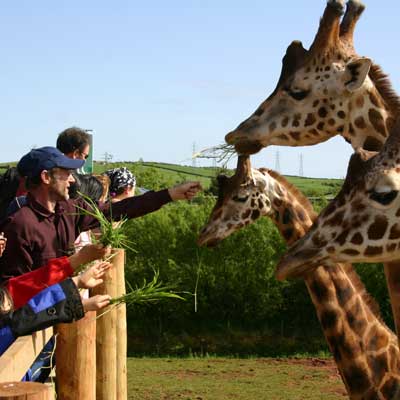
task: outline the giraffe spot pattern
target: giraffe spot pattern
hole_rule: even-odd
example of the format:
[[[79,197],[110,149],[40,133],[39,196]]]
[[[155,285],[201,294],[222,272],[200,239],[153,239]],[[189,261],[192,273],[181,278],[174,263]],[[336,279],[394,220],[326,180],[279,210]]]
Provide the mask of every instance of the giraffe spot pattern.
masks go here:
[[[396,239],[400,238],[400,228],[399,224],[395,223],[391,228],[390,232],[389,239]]]
[[[242,215],[242,218],[245,219],[247,219],[249,217],[251,213],[251,209],[246,210]]]
[[[394,244],[390,244],[386,246],[386,248],[387,252],[391,252],[395,250],[396,248],[396,243],[392,243]]]
[[[353,249],[346,249],[342,251],[343,254],[351,256],[356,256],[360,254],[361,253],[357,250]]]
[[[300,132],[289,132],[289,135],[296,141],[298,141],[300,137]]]
[[[358,213],[365,210],[367,207],[363,202],[363,200],[362,199],[358,199],[354,201],[353,202],[351,205],[351,210],[357,213]]]
[[[364,118],[361,116],[360,116],[356,118],[354,122],[355,126],[360,129],[364,129],[366,128],[366,124]]]
[[[386,217],[384,216],[377,216],[372,224],[369,226],[368,231],[368,235],[369,239],[373,240],[377,240],[381,239],[384,235],[388,227],[388,221]]]
[[[388,364],[388,360],[386,356],[386,354],[379,354],[381,355],[377,355],[369,356],[367,359],[368,364],[371,370],[372,375],[376,381],[381,381],[388,370],[389,365]]]
[[[376,351],[384,347],[387,347],[389,343],[389,340],[387,336],[377,325],[373,325],[371,328],[368,343],[367,341],[367,346],[368,350],[372,351]]]
[[[305,127],[312,125],[316,122],[316,118],[315,118],[314,114],[310,113],[307,116],[307,117],[304,124]]]
[[[382,147],[382,142],[376,138],[368,135],[364,142],[363,148],[366,150],[371,151],[379,151]]]
[[[329,292],[326,285],[325,286],[324,282],[320,282],[318,279],[314,279],[311,283],[310,285],[310,289],[316,298],[316,300],[320,303],[324,303],[328,301],[329,301]]]
[[[349,230],[344,230],[335,240],[339,245],[343,246],[346,241],[347,237],[349,233]]]
[[[331,329],[335,327],[337,323],[339,318],[336,311],[332,310],[326,310],[322,312],[320,320],[321,320],[321,324],[325,330]]]
[[[275,198],[273,201],[274,206],[277,208],[281,207],[282,204],[282,200],[279,198]]]
[[[328,113],[325,107],[321,107],[318,111],[318,115],[322,118],[325,118],[326,117]]]
[[[363,108],[364,104],[364,97],[362,96],[358,96],[356,100],[356,106],[359,108]]]
[[[251,219],[253,220],[257,220],[255,219],[259,218],[260,214],[260,211],[258,210],[253,210],[251,215]]]
[[[390,377],[383,386],[381,390],[381,392],[385,398],[390,399],[395,399],[395,397],[400,391],[400,384],[396,378],[392,377]]]
[[[312,238],[312,241],[315,246],[320,247],[325,247],[327,243],[327,242],[324,237],[320,235],[317,233],[315,233]]]
[[[339,226],[342,224],[344,216],[344,211],[339,211],[326,221],[327,225],[334,226]]]
[[[378,98],[375,93],[371,92],[369,94],[369,98],[372,104],[377,107],[381,107],[381,105]]]
[[[365,256],[373,256],[381,254],[383,251],[383,247],[381,246],[367,246],[367,247],[364,253]]]
[[[349,388],[352,393],[362,393],[366,391],[371,385],[368,375],[368,371],[360,367],[352,366],[344,371],[344,377]]]
[[[281,134],[276,138],[286,141],[290,140],[289,139],[285,134]]]
[[[350,242],[357,245],[361,245],[363,242],[363,236],[358,232],[355,234],[354,234],[350,241],[352,241]]]
[[[344,119],[346,117],[346,113],[343,111],[341,110],[337,112],[337,116],[342,119]]]
[[[289,241],[292,237],[294,233],[293,229],[287,229],[283,231],[283,235],[285,239],[285,240]]]
[[[364,318],[360,318],[360,313],[353,310],[348,310],[346,313],[346,318],[352,330],[359,336],[360,336],[365,333],[365,331],[367,324]]]
[[[387,136],[386,128],[384,122],[382,115],[376,110],[374,109],[370,109],[368,113],[369,119],[372,125],[381,135],[386,136]]]
[[[270,132],[272,132],[276,129],[277,125],[276,122],[272,122],[269,127]]]
[[[289,209],[287,208],[285,208],[282,219],[283,224],[287,225],[288,224],[290,223],[292,219],[292,215]]]
[[[299,208],[296,209],[296,214],[300,220],[300,221],[305,222],[306,218],[306,216],[303,210]]]
[[[334,279],[334,283],[338,300],[340,305],[344,308],[347,306],[348,302],[354,295],[354,291],[351,286],[346,284],[346,281],[341,282],[337,282]]]

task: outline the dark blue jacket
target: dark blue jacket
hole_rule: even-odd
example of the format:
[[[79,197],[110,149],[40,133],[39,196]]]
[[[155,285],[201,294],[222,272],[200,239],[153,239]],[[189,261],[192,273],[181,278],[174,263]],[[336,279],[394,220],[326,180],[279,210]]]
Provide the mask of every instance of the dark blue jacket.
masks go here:
[[[43,290],[33,297],[26,305],[15,311],[11,312],[0,318],[0,355],[4,353],[11,344],[20,336],[28,335],[36,331],[41,330],[59,323],[66,323],[75,321],[83,317],[84,313],[82,302],[78,289],[71,279],[66,279],[60,283],[51,286]]]

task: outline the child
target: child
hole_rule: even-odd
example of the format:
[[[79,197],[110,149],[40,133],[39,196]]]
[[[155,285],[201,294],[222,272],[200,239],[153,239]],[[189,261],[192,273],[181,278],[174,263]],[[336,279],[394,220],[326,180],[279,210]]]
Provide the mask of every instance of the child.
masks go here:
[[[30,272],[21,275],[8,280],[5,286],[13,300],[13,306],[15,310],[23,305],[36,294],[47,287],[60,282],[73,275],[74,271],[80,266],[103,257],[109,254],[110,249],[93,244],[85,246],[78,252],[68,257],[62,257],[50,260],[46,265]],[[105,264],[101,263],[97,266],[101,269]]]
[[[99,295],[86,299],[81,299],[79,288],[92,288],[100,284],[105,273],[110,267],[110,263],[104,262],[95,265],[80,275],[50,286],[42,290],[33,297],[27,303],[17,310],[13,312],[13,299],[8,293],[6,289],[0,289],[0,355],[14,342],[17,337],[30,334],[36,331],[61,323],[72,322],[83,318],[85,312],[99,310],[107,306],[110,301],[110,295]]]

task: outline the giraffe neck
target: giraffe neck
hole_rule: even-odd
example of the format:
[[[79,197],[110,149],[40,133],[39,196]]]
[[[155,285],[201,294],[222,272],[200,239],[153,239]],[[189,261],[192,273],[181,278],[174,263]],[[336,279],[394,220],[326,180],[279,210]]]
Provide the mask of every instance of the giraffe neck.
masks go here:
[[[396,337],[381,320],[370,299],[363,285],[354,271],[351,265],[336,264],[330,267],[319,267],[305,276],[305,282],[315,308],[325,336],[347,390],[351,399],[371,398],[394,399],[400,394],[400,369],[397,364],[400,356]],[[291,243],[301,237],[309,228],[315,217],[310,204],[306,198],[281,177],[280,179],[266,185],[267,195],[270,199],[274,211],[269,215],[287,242]],[[394,391],[398,390],[395,395],[389,394],[389,385]]]

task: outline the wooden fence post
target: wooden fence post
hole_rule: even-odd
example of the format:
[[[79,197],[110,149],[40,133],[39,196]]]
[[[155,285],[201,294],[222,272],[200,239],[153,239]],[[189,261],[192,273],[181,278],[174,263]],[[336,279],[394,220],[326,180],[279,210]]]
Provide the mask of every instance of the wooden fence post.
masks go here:
[[[86,313],[84,318],[74,323],[68,324],[59,324],[57,327],[57,338],[56,355],[57,365],[56,369],[57,385],[57,396],[58,400],[74,400],[79,399],[92,400],[96,400],[96,312],[92,311]]]
[[[98,316],[101,315],[97,320],[96,335],[96,367],[97,371],[96,388],[96,400],[115,400],[117,395],[117,308],[111,305],[111,310],[107,309],[98,311]],[[124,260],[124,251],[117,249],[113,250],[114,255],[111,260],[113,267],[107,272],[103,283],[92,290],[93,295],[100,294],[108,294],[113,298],[117,296],[117,268],[123,268]]]
[[[54,395],[53,388],[44,384],[40,383],[32,382],[4,382],[0,384],[0,399],[3,400],[54,400]]]
[[[127,400],[127,332],[126,309],[125,302],[117,307],[117,357],[116,361],[117,365],[117,391],[116,400]],[[126,293],[125,280],[125,250],[119,250],[122,260],[119,261],[119,265],[116,265],[117,283],[117,297],[124,295]]]

